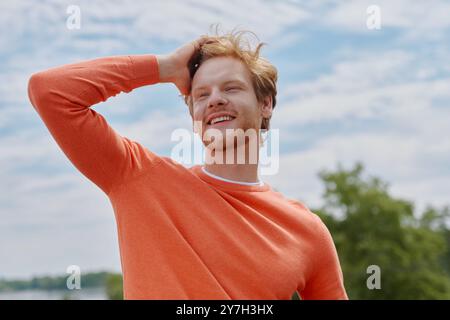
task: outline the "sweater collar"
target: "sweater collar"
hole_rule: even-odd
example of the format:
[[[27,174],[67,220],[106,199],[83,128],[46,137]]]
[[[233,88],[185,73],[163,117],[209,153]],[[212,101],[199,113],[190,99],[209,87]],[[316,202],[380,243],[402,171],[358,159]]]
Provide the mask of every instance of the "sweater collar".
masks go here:
[[[252,184],[244,183],[223,178],[214,175],[210,173],[205,171],[202,165],[196,165],[192,167],[193,172],[201,179],[209,184],[211,184],[220,188],[223,189],[238,191],[250,191],[255,192],[266,191],[270,189],[270,187],[267,183],[263,182],[260,184]]]

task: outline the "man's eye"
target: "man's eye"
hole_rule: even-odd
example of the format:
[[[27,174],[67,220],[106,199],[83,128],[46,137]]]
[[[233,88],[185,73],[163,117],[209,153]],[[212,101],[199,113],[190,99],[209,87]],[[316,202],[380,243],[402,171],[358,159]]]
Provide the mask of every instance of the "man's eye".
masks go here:
[[[207,95],[207,93],[200,93],[202,94],[198,94],[197,97],[199,98],[203,97]]]
[[[197,98],[200,98],[208,96],[208,93],[206,92],[202,93],[199,93],[197,96]],[[226,91],[234,90],[238,90],[241,88],[237,87],[229,87],[224,90]]]

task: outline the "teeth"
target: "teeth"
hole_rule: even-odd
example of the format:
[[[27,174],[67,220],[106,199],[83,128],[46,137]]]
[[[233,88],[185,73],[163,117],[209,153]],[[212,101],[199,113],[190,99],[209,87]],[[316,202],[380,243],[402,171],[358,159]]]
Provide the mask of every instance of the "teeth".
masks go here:
[[[210,121],[211,124],[215,124],[215,123],[223,121],[231,120],[234,119],[230,116],[223,116],[215,118]]]

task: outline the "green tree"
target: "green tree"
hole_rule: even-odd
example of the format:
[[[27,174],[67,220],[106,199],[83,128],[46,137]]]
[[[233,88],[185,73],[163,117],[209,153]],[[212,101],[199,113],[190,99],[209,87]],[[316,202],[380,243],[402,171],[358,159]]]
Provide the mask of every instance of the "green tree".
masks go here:
[[[339,256],[344,275],[345,285],[350,299],[450,299],[450,232],[446,224],[449,216],[448,206],[441,210],[429,206],[423,214],[418,217],[414,215],[414,206],[411,202],[391,196],[388,191],[388,184],[375,177],[362,178],[363,164],[357,163],[353,169],[345,171],[339,163],[337,172],[320,171],[319,175],[326,187],[323,196],[324,202],[323,207],[311,210],[319,215],[332,233]],[[366,269],[371,265],[378,265],[381,271],[381,289],[368,289],[366,282],[369,276]]]
[[[109,274],[106,280],[106,292],[109,300],[123,300],[123,279],[121,274]]]

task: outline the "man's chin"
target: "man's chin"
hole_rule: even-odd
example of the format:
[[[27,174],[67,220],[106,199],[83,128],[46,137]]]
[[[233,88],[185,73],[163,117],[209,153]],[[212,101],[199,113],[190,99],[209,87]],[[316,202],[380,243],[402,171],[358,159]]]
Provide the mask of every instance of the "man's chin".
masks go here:
[[[245,147],[249,140],[243,141],[245,140],[237,140],[232,137],[231,139],[219,140],[204,143],[205,147],[206,155],[206,163],[211,164],[244,164],[246,163],[257,164],[258,158],[258,151],[259,151],[257,142],[253,144],[249,144],[250,147]]]
[[[205,131],[211,131],[211,130],[215,131],[219,131],[223,133],[224,135],[226,132],[226,130],[231,130],[233,131],[238,129],[240,128],[237,128],[231,123],[227,125],[221,124],[223,125],[207,125]]]

